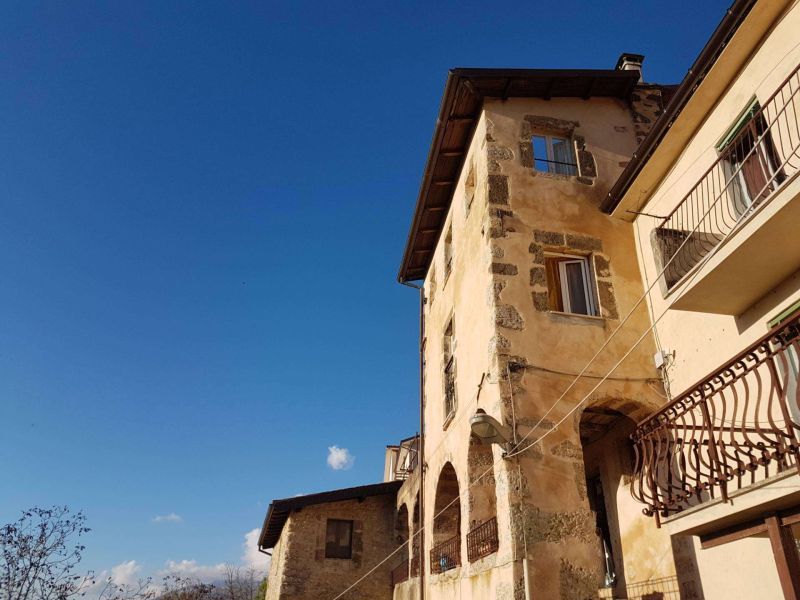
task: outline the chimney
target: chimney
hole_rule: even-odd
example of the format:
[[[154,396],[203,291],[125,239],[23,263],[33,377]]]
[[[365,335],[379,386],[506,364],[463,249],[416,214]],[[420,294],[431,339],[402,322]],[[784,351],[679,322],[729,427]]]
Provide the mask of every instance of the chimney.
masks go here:
[[[631,53],[622,53],[617,62],[615,69],[618,70],[634,70],[639,72],[639,83],[643,82],[642,67],[644,59],[644,55]]]

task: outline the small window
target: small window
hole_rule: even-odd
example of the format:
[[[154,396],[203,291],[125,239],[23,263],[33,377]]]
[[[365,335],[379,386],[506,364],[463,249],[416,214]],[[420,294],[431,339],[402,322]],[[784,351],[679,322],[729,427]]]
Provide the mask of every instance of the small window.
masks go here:
[[[571,140],[554,136],[544,135],[534,135],[531,140],[533,152],[534,168],[537,171],[573,176],[577,175],[577,165],[575,159]]]
[[[593,280],[588,257],[557,255],[545,256],[549,303],[550,310],[554,311],[592,316],[598,316],[595,298],[593,291]]]
[[[456,389],[455,356],[454,354],[455,348],[454,320],[452,316],[447,325],[443,338],[443,369],[444,391],[444,410],[446,423],[454,415],[456,408]]]
[[[474,164],[470,164],[469,170],[465,181],[464,192],[465,212],[468,214],[471,208],[474,198],[476,185],[475,178],[475,171]]]
[[[453,257],[452,252],[452,223],[448,228],[444,243],[444,280],[446,281],[450,274],[452,269],[452,261]]]
[[[326,558],[345,559],[350,559],[352,555],[352,539],[353,521],[349,520],[327,519],[327,526],[325,554]]]
[[[429,281],[427,301],[428,307],[432,306],[434,299],[436,291],[436,274],[434,269],[432,267],[431,274]]]

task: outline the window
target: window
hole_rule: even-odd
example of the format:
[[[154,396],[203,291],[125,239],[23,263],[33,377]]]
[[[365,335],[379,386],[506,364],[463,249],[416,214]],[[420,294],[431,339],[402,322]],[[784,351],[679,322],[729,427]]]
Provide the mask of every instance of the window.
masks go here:
[[[444,243],[444,280],[446,281],[450,274],[452,269],[452,223],[448,228]]]
[[[753,207],[769,196],[785,178],[785,174],[778,167],[780,163],[767,123],[760,109],[758,102],[753,102],[736,123],[718,146],[726,166],[729,199],[736,217],[743,216]]]
[[[577,166],[572,147],[572,143],[569,139],[546,135],[534,135],[531,139],[534,169],[538,171],[573,176],[577,175]]]
[[[474,164],[471,163],[469,169],[465,182],[464,191],[465,212],[468,214],[472,205],[474,199],[476,186],[475,177],[475,171]]]
[[[798,398],[798,382],[800,382],[800,351],[796,344],[789,344],[781,348],[773,342],[773,346],[778,353],[772,360],[776,364],[781,387],[785,390],[788,408],[795,423],[800,421],[800,406],[794,399]],[[768,322],[768,327],[772,329],[796,319],[800,316],[800,300],[783,311],[777,316]]]
[[[353,521],[349,520],[327,519],[327,525],[325,555],[326,558],[344,559],[350,559],[352,555],[352,539]]]
[[[560,312],[593,316],[598,316],[593,286],[593,280],[588,257],[561,255],[545,255],[545,262],[550,310]]]
[[[451,317],[446,327],[443,339],[443,358],[444,402],[445,422],[447,423],[454,414],[456,409],[455,360],[454,353],[455,349],[454,318]]]

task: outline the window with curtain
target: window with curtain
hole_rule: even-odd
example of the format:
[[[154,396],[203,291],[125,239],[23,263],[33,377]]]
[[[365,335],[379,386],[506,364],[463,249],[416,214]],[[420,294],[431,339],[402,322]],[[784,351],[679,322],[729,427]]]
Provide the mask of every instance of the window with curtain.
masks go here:
[[[327,524],[325,554],[326,558],[350,559],[352,555],[352,539],[353,521],[349,520],[332,519],[328,519]]]
[[[597,305],[594,292],[593,278],[588,257],[561,255],[545,255],[545,262],[548,290],[549,308],[553,311],[592,316],[598,316]]]
[[[571,140],[555,136],[545,135],[534,135],[531,139],[534,169],[539,171],[571,176],[577,175],[577,166]]]

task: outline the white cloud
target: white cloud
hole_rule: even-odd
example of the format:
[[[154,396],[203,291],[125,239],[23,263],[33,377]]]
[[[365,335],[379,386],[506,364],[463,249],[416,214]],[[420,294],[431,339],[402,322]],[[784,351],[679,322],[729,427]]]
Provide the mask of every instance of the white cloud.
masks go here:
[[[168,560],[165,565],[165,568],[158,573],[159,577],[169,574],[171,574],[204,582],[212,582],[220,579],[224,575],[226,567],[225,563],[220,563],[213,565],[204,565],[198,564],[196,560],[186,560],[176,561]]]
[[[136,583],[141,576],[139,574],[141,568],[135,560],[130,560],[112,567],[110,575],[111,579],[118,585],[132,585]]]
[[[227,567],[225,563],[206,565],[200,564],[195,560],[184,560],[178,561],[168,560],[161,569],[152,575],[152,582],[145,588],[155,593],[160,592],[160,580],[166,575],[175,575],[208,583],[217,582],[223,578]],[[145,582],[147,577],[141,574],[142,567],[133,559],[101,571],[95,575],[95,583],[86,589],[84,600],[97,600],[110,581],[119,586],[134,590],[139,588],[140,582]],[[261,576],[266,576],[272,558],[258,551],[257,544],[260,529],[257,528],[244,533],[240,561],[242,567],[255,569]],[[171,521],[176,519],[161,519]]]
[[[328,448],[329,451],[327,459],[327,463],[332,470],[346,470],[351,468],[354,464],[355,458],[349,451],[347,448],[340,448],[335,445]]]
[[[109,570],[105,569],[101,571],[94,576],[94,584],[85,589],[85,593],[84,598],[88,600],[96,600],[101,594],[108,593],[110,584],[119,587],[130,590],[134,590],[139,589],[140,584],[146,584],[146,578],[141,575],[141,567],[135,560],[131,560],[120,563]],[[144,589],[156,589],[152,586],[148,586]]]
[[[271,557],[258,551],[258,538],[261,530],[257,528],[245,533],[243,547],[243,553],[241,557],[241,561],[245,567],[249,567],[255,569],[261,573],[266,574],[269,568]]]
[[[166,515],[159,515],[153,518],[153,522],[157,523],[166,522],[174,522],[178,523],[183,522],[183,518],[179,515],[173,512]]]

